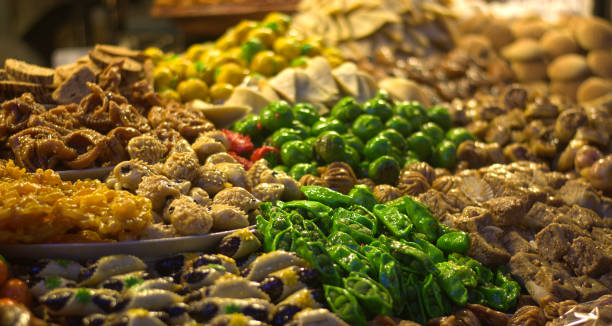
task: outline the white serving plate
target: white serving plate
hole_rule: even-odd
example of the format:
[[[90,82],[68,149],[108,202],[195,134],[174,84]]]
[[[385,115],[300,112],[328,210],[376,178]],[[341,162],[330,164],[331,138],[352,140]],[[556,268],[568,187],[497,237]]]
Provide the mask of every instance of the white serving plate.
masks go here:
[[[104,256],[118,254],[127,254],[134,255],[142,259],[163,257],[172,255],[183,252],[210,251],[215,248],[223,237],[235,231],[235,230],[226,231],[202,235],[150,240],[127,241],[113,242],[85,243],[32,244],[0,244],[0,254],[9,259],[22,260],[55,259],[67,259],[81,261],[85,261],[89,259],[96,259]]]
[[[107,167],[101,167],[88,169],[74,170],[69,170],[57,171],[61,179],[65,181],[72,181],[88,179],[99,179],[103,181],[113,170],[115,166],[111,166]]]

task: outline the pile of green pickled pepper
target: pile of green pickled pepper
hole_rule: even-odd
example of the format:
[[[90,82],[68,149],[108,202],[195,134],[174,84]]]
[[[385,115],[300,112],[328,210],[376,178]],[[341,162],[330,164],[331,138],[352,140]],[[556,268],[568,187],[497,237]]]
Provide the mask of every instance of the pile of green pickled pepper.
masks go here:
[[[467,303],[477,303],[502,311],[508,311],[515,307],[521,288],[502,267],[494,271],[465,255],[471,243],[468,234],[454,230],[438,222],[424,205],[407,196],[380,205],[367,187],[358,185],[346,195],[321,186],[304,186],[300,188],[307,199],[287,202],[261,203],[262,214],[257,217],[257,228],[262,238],[265,251],[282,250],[295,252],[320,273],[326,300],[330,309],[351,325],[366,325],[366,321],[378,315],[396,316],[425,324],[429,319],[451,314],[454,306],[463,306]]]
[[[259,115],[250,115],[235,124],[233,130],[249,137],[259,146],[272,146],[280,151],[279,157],[270,159],[270,164],[276,169],[285,171],[298,180],[305,174],[317,175],[317,166],[339,161],[348,163],[360,178],[368,177],[380,184],[394,184],[403,166],[419,161],[426,161],[434,166],[452,169],[456,163],[456,150],[460,143],[475,138],[464,128],[452,128],[451,116],[444,106],[434,106],[427,109],[417,102],[394,102],[387,92],[381,90],[372,98],[360,104],[352,97],[346,97],[337,102],[328,116],[321,117],[314,105],[303,103],[299,103],[292,107],[286,102],[280,101],[271,103],[262,110]]]

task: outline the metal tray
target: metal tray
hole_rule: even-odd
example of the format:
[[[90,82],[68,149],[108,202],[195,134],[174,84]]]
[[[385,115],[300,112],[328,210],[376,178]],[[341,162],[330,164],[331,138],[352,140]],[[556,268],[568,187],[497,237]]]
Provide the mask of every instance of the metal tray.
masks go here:
[[[22,260],[55,259],[67,259],[80,261],[84,261],[109,255],[120,254],[128,254],[137,256],[144,259],[168,256],[183,252],[210,251],[215,248],[223,237],[235,231],[235,230],[226,231],[202,235],[171,238],[150,240],[112,242],[90,243],[69,243],[47,244],[0,244],[0,254],[9,259]]]
[[[69,170],[57,171],[63,181],[73,181],[87,179],[99,179],[103,181],[110,174],[114,168],[114,166],[107,167],[101,167],[88,169],[76,170]]]

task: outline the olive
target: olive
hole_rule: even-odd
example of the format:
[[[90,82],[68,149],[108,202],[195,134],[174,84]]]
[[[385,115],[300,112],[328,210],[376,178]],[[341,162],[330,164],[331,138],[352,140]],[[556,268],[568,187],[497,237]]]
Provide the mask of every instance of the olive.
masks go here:
[[[337,102],[334,106],[331,111],[331,115],[337,119],[343,122],[350,122],[354,121],[357,117],[363,113],[363,109],[359,104],[353,97],[347,96]]]
[[[193,78],[188,80],[183,81],[178,84],[177,90],[182,100],[186,102],[191,101],[196,99],[203,100],[207,100],[208,96],[208,88],[206,84],[202,80]]]
[[[230,84],[235,86],[241,83],[246,75],[246,72],[244,68],[237,64],[232,62],[230,62],[222,65],[217,68],[219,72],[216,72],[215,83],[225,83]]]
[[[311,57],[321,55],[323,47],[323,42],[321,38],[314,36],[312,36],[307,38],[302,42],[301,51],[302,55],[308,56]]]
[[[312,104],[304,103],[297,103],[293,108],[294,118],[307,126],[311,126],[319,120],[319,114],[316,108]]]
[[[281,153],[281,159],[285,166],[290,167],[298,163],[307,163],[313,160],[313,153],[310,147],[306,145],[303,141],[297,140],[293,140],[295,141],[290,141],[283,144],[280,151]]]
[[[317,136],[324,132],[329,131],[334,131],[342,134],[347,132],[345,125],[340,121],[334,118],[327,119],[321,119],[312,126],[311,131],[312,135]]]
[[[427,113],[424,107],[419,103],[415,101],[410,102],[402,102],[396,103],[394,107],[394,111],[399,115],[409,121],[415,129],[419,129],[423,124],[427,122]]]
[[[457,157],[456,152],[456,147],[454,143],[448,140],[444,140],[436,146],[434,158],[433,162],[436,166],[448,169],[450,170],[455,166]]]
[[[452,127],[452,121],[450,113],[446,107],[439,105],[437,105],[430,108],[427,112],[427,116],[429,121],[433,122],[442,128],[442,129],[447,130]]]
[[[351,130],[353,134],[359,137],[362,141],[366,141],[370,139],[383,130],[383,125],[382,121],[379,117],[367,114],[363,114],[356,119],[353,124]]]
[[[315,137],[310,137],[306,139],[305,138],[304,142],[308,147],[313,149],[314,151],[314,145],[316,141],[317,138]]]
[[[237,25],[236,26],[233,31],[234,37],[237,41],[241,43],[245,41],[246,37],[250,30],[251,30],[258,26],[258,22],[251,20],[243,20]]]
[[[347,133],[341,135],[344,140],[346,145],[353,147],[358,153],[362,153],[363,152],[364,144],[359,137],[356,136],[351,133]]]
[[[302,138],[306,138],[311,134],[311,130],[310,127],[297,120],[293,120],[291,125],[291,129],[298,131],[301,137]]]
[[[274,43],[274,51],[278,54],[288,59],[288,60],[292,60],[301,55],[301,45],[298,40],[292,37],[279,37]]]
[[[442,128],[441,128],[436,124],[432,122],[428,122],[424,124],[423,124],[420,129],[423,133],[431,138],[434,144],[437,144],[444,139],[445,134]]]
[[[476,139],[467,129],[460,127],[456,128],[453,128],[449,130],[446,134],[446,139],[452,142],[457,146],[458,146],[465,141],[472,140],[470,141],[475,141]]]
[[[363,153],[366,159],[372,161],[384,155],[388,155],[392,148],[392,144],[390,140],[386,138],[382,137],[374,137],[367,142],[364,148]]]
[[[274,167],[273,170],[279,171],[283,172],[288,173],[289,171],[288,167],[284,165],[278,165]]]
[[[289,171],[289,175],[296,180],[300,180],[303,175],[309,174],[314,175],[318,175],[316,165],[308,163],[300,163],[293,165]]]
[[[383,137],[389,140],[393,146],[399,149],[399,150],[403,150],[406,146],[406,142],[402,134],[395,130],[391,129],[386,129],[382,131],[375,137]]]
[[[385,101],[389,106],[393,106],[393,100],[391,95],[387,90],[383,89],[379,89],[375,94],[373,97],[373,98]]]
[[[296,140],[302,140],[302,135],[300,131],[289,128],[280,128],[273,133],[268,139],[267,142],[273,147],[277,148],[281,148],[282,144],[283,144],[289,141]]]
[[[382,99],[372,98],[372,99],[365,101],[363,105],[363,110],[366,114],[370,114],[378,117],[384,122],[393,116],[393,109],[386,101]]]
[[[261,131],[259,123],[259,116],[257,115],[250,114],[242,120],[235,123],[233,127],[233,131],[237,132],[243,135],[247,135],[254,139],[259,138]]]
[[[314,147],[316,153],[324,162],[329,163],[337,161],[342,161],[344,158],[345,149],[345,145],[344,141],[341,136],[337,132],[333,131],[326,131],[317,137],[315,142]]]
[[[368,168],[368,176],[378,184],[388,184],[392,185],[396,183],[399,176],[400,168],[398,163],[395,158],[387,155],[384,155],[371,162]]]
[[[411,135],[407,140],[407,148],[412,151],[417,155],[420,160],[426,161],[431,157],[433,149],[433,142],[430,137],[420,131]]]
[[[280,35],[285,34],[291,22],[291,18],[287,15],[283,13],[277,12],[271,12],[264,18],[263,22],[264,26],[271,26],[271,24],[275,24],[270,28]]]
[[[157,262],[155,266],[155,271],[162,276],[170,276],[179,271],[183,268],[185,262],[185,258],[181,255],[177,255],[172,257],[163,259]]]
[[[357,150],[353,147],[349,146],[345,146],[345,150],[344,157],[343,161],[349,164],[353,170],[354,170],[358,169],[360,161],[360,156]]]
[[[394,116],[391,118],[385,123],[385,127],[388,129],[392,129],[399,132],[399,133],[405,137],[407,137],[415,130],[409,121],[399,116]]]
[[[195,78],[200,79],[204,79],[207,69],[206,64],[205,64],[201,61],[195,61],[190,64],[189,64],[185,70],[185,79]]]
[[[260,121],[264,128],[270,131],[275,131],[283,127],[290,127],[294,118],[293,113],[291,107],[287,102],[283,101],[277,101],[271,103],[264,107],[260,113]]]

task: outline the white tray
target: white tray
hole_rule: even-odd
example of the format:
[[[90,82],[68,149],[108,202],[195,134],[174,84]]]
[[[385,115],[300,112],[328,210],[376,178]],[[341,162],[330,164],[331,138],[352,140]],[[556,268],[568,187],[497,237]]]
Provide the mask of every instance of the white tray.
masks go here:
[[[195,236],[189,236],[163,239],[113,242],[91,243],[70,243],[48,244],[0,244],[0,254],[9,259],[22,260],[55,259],[66,259],[82,261],[90,259],[95,259],[104,256],[116,254],[128,254],[137,256],[142,259],[163,257],[183,252],[210,251],[215,248],[223,237],[235,231],[235,230],[226,231]]]

